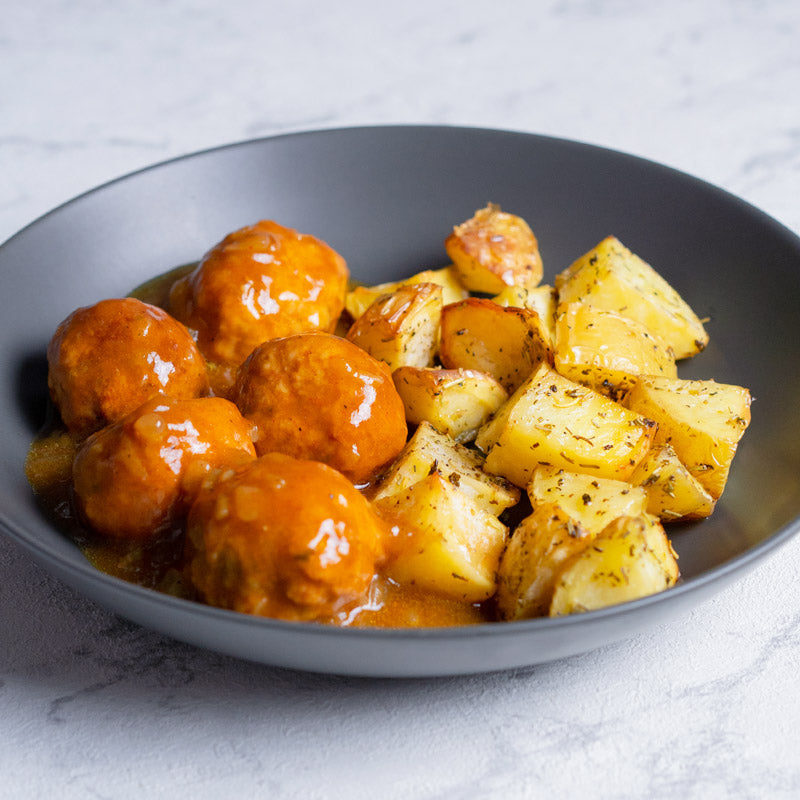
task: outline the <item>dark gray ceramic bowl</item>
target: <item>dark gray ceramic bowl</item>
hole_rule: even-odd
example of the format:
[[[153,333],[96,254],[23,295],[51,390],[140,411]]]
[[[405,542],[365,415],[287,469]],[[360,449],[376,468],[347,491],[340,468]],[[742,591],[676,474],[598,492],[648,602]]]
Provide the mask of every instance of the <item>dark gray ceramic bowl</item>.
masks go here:
[[[29,225],[0,248],[0,338],[2,342],[0,522],[4,531],[50,572],[112,611],[178,639],[255,661],[316,671],[373,676],[429,676],[497,670],[549,661],[621,639],[688,609],[743,574],[797,531],[800,512],[800,354],[797,331],[800,305],[800,239],[742,201],[694,178],[634,157],[578,143],[518,133],[446,127],[379,127],[315,132],[247,142],[184,157],[122,178],[76,199]],[[528,219],[540,239],[546,280],[611,232],[660,270],[702,317],[709,317],[710,347],[682,369],[683,377],[708,377],[749,387],[754,395],[753,420],[736,457],[725,496],[712,519],[672,531],[684,580],[666,593],[605,610],[567,618],[433,630],[353,630],[294,624],[242,615],[171,598],[101,574],[42,515],[22,473],[26,449],[42,421],[47,393],[42,356],[56,324],[76,307],[126,292],[151,276],[197,258],[228,231],[267,217],[324,238],[347,258],[354,277],[366,282],[384,281],[446,262],[443,240],[451,228],[489,200]]]

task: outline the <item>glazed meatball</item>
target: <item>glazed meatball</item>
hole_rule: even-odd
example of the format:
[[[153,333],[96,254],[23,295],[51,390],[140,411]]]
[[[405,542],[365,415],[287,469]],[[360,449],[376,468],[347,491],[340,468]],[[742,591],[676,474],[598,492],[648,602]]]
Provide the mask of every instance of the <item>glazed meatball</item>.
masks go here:
[[[250,425],[230,401],[211,397],[182,400],[160,397],[147,402],[123,419],[90,436],[76,455],[73,466],[73,476],[76,501],[80,514],[96,532],[116,539],[144,540],[156,537],[175,524],[187,511],[206,477],[215,470],[235,466],[255,458]]]
[[[87,434],[121,418],[155,395],[166,394],[176,398],[191,398],[207,394],[209,389],[205,362],[187,329],[161,309],[132,298],[104,300],[92,306],[77,309],[59,325],[48,347],[48,381],[51,395],[67,428],[77,434]]]
[[[170,291],[170,311],[196,333],[200,351],[211,361],[219,364],[238,366],[258,344],[269,339],[312,330],[332,331],[342,310],[349,274],[344,259],[325,243],[316,238],[266,220],[233,232],[206,254],[193,272],[177,281]]]
[[[256,424],[255,446],[259,455],[273,451],[324,462],[338,470],[357,484],[368,481],[397,456],[405,444],[407,429],[403,403],[396,390],[388,367],[348,341],[330,334],[308,333],[268,341],[257,347],[240,368],[231,396],[243,415]]]
[[[301,460],[271,452],[237,470],[226,472],[211,488],[202,490],[190,512],[187,531],[188,575],[206,603],[242,612],[298,621],[342,622],[342,616],[365,602],[376,568],[382,559],[385,528],[367,500],[337,471],[316,461]]]

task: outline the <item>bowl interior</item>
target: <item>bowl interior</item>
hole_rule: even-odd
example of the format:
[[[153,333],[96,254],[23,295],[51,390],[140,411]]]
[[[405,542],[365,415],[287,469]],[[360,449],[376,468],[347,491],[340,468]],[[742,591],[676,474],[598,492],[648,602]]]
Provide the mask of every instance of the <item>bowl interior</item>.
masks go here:
[[[46,397],[45,347],[55,327],[73,308],[123,293],[152,276],[195,259],[229,231],[266,217],[321,237],[345,256],[355,279],[373,284],[448,262],[442,242],[453,226],[490,201],[527,219],[539,239],[547,281],[607,234],[614,234],[667,278],[707,323],[712,342],[705,352],[681,367],[681,375],[746,385],[754,395],[753,421],[740,446],[725,495],[712,519],[671,530],[687,586],[791,530],[800,514],[800,412],[793,398],[800,387],[800,361],[795,331],[800,305],[800,243],[795,235],[744,202],[698,180],[650,162],[587,145],[531,135],[475,129],[403,126],[329,131],[258,140],[192,155],[128,176],[82,196],[31,224],[0,248],[2,372],[1,403],[0,522],[10,534],[46,562],[67,568],[78,582],[90,569],[78,551],[47,523],[30,492],[22,470],[27,448],[42,421]]]

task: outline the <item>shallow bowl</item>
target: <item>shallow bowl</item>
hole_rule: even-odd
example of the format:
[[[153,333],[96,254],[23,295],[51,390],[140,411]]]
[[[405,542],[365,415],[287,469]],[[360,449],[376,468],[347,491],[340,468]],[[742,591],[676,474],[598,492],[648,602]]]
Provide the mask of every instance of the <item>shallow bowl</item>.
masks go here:
[[[585,144],[521,133],[466,128],[397,126],[319,131],[250,141],[182,157],[116,180],[77,198],[31,224],[0,247],[0,339],[4,351],[1,390],[0,528],[50,572],[115,613],[186,642],[264,663],[316,671],[369,676],[427,676],[490,671],[546,662],[622,639],[694,607],[772,553],[800,528],[800,403],[800,351],[796,334],[800,305],[800,239],[754,207],[700,180],[642,159]],[[450,229],[489,201],[528,219],[539,239],[547,281],[608,234],[613,234],[660,271],[707,322],[711,346],[681,368],[681,375],[749,386],[755,399],[752,423],[739,449],[724,497],[710,520],[671,529],[683,577],[675,589],[634,602],[573,617],[428,630],[341,629],[256,618],[177,599],[115,579],[94,569],[75,546],[46,520],[22,472],[26,451],[43,420],[47,394],[44,352],[56,325],[76,307],[123,294],[154,275],[195,260],[231,230],[265,217],[319,236],[345,256],[355,279],[373,284],[446,263],[443,241]]]

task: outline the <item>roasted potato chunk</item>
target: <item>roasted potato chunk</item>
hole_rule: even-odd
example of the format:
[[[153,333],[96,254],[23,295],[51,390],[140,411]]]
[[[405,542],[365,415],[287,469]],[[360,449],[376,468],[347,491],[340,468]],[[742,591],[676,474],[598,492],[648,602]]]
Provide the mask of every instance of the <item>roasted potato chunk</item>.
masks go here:
[[[390,553],[386,571],[389,577],[401,584],[411,584],[468,602],[485,601],[495,593],[497,567],[507,536],[507,528],[479,503],[438,472],[434,472],[405,490],[377,500],[374,506],[391,527],[393,538],[388,547]]]
[[[439,269],[422,271],[404,280],[371,286],[358,286],[348,292],[345,301],[345,307],[353,320],[357,319],[382,295],[393,292],[403,286],[415,285],[421,283],[433,283],[439,285],[442,289],[442,304],[447,304],[460,301],[468,296],[468,291],[460,284],[455,270],[452,265]]]
[[[724,489],[732,460],[740,440],[750,421],[751,396],[748,390],[738,386],[718,383],[712,380],[685,380],[645,376],[638,380],[624,402],[627,407],[654,420],[659,425],[654,441],[658,444],[670,444],[680,460],[714,499],[719,499]]]
[[[442,308],[442,288],[430,282],[401,287],[390,293],[381,296],[355,321],[347,333],[346,338],[366,351],[375,358],[388,364],[392,370],[402,366],[426,367],[432,365],[438,346],[440,324]]]
[[[658,517],[664,522],[680,519],[696,519],[710,516],[715,507],[715,500],[696,478],[692,476],[670,445],[660,445],[652,448],[631,475],[630,481],[633,485],[642,487],[648,493],[647,512]]]
[[[493,203],[475,212],[472,218],[454,228],[453,232],[445,241],[445,247],[458,273],[461,283],[468,289],[475,292],[496,293],[508,286],[536,287],[541,280],[543,269],[537,239],[526,222],[521,217],[501,211],[500,207]]]
[[[557,294],[555,288],[549,285],[543,285],[532,288],[526,288],[518,286],[507,287],[491,298],[497,305],[525,308],[538,314],[549,337],[548,342],[552,345],[555,341],[555,324],[557,305]]]
[[[458,303],[445,306],[442,312],[441,327],[440,359],[447,369],[461,368],[478,370],[492,375],[510,392],[514,391],[540,363],[554,361],[548,335],[538,315],[526,309],[500,306],[488,299],[470,298]]]
[[[556,324],[555,366],[558,372],[571,380],[587,385],[615,400],[629,390],[637,375],[662,375],[672,378],[678,377],[673,352],[643,325],[630,317],[581,303],[570,303],[559,306]]]
[[[550,466],[540,466],[535,471],[527,489],[533,507],[553,502],[592,534],[598,534],[613,520],[622,516],[636,516],[645,512],[648,498],[646,491],[626,482],[572,472]]]
[[[378,298],[393,291],[397,288],[397,284],[387,283],[370,287],[368,286],[357,286],[348,292],[345,299],[345,309],[351,317],[353,321],[357,320]]]
[[[433,472],[438,472],[457,488],[477,502],[479,506],[496,516],[519,501],[520,490],[501,477],[486,473],[482,468],[483,459],[478,453],[454,442],[450,437],[437,431],[428,422],[422,422],[394,463],[374,489],[371,495],[374,502],[404,491]]]
[[[680,574],[675,555],[660,523],[648,514],[636,517],[622,517],[614,521],[584,549],[564,564],[556,581],[549,612],[551,616],[559,616],[602,608],[654,594],[675,584]]]
[[[652,333],[661,338],[678,359],[694,355],[705,347],[708,341],[708,335],[694,312],[669,283],[648,264],[632,252],[613,236],[609,236],[556,277],[555,281],[560,303],[579,302],[623,314],[640,322]]]
[[[626,480],[648,450],[655,431],[655,422],[624,407],[587,387],[569,381],[544,363],[517,390],[478,434],[475,445],[488,455],[483,468],[492,473],[502,475],[518,486],[526,486],[537,466],[544,465],[606,478]]]
[[[472,441],[478,430],[508,397],[508,393],[496,379],[486,373],[465,369],[450,370],[434,368],[422,368],[406,366],[393,371],[393,380],[405,407],[407,421],[412,425],[426,421],[439,431],[448,435],[458,442]]]
[[[502,620],[514,620],[547,615],[552,597],[555,583],[564,562],[584,550],[595,537],[555,503],[547,502],[536,507],[531,515],[524,519],[509,538],[499,564],[496,603],[498,614]]]

